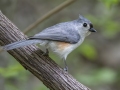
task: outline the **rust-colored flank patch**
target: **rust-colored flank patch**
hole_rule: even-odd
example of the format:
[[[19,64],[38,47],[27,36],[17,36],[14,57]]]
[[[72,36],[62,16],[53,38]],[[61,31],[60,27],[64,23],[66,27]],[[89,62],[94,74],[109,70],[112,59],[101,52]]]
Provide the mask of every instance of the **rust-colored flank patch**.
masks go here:
[[[58,47],[60,50],[64,50],[66,47],[70,46],[70,44],[65,42],[57,42]]]

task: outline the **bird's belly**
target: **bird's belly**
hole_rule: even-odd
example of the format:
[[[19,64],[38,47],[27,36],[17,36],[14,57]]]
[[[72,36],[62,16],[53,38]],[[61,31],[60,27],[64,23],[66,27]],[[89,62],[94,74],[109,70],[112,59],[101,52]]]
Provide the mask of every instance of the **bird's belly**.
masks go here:
[[[67,55],[71,52],[77,47],[81,44],[80,43],[74,44],[67,43],[63,42],[58,42],[53,41],[49,42],[49,48],[56,54],[61,58],[62,58],[66,59]]]

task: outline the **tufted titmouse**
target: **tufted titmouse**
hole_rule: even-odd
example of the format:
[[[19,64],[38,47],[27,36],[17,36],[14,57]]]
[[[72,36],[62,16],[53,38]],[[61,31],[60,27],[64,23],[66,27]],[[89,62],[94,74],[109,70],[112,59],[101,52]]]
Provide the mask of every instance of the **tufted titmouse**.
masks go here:
[[[66,60],[67,55],[80,45],[84,40],[86,36],[87,36],[92,32],[96,32],[96,31],[93,27],[92,23],[87,19],[80,15],[78,19],[76,20],[71,21],[67,22],[60,23],[53,26],[49,27],[45,29],[41,32],[37,34],[36,34],[32,37],[30,37],[26,40],[19,41],[3,46],[3,50],[9,50],[25,46],[33,44],[37,44],[38,43],[43,46],[45,46],[47,51],[49,50],[47,49],[50,49],[57,54],[60,58],[64,60],[65,68],[66,72],[68,69],[65,59]]]

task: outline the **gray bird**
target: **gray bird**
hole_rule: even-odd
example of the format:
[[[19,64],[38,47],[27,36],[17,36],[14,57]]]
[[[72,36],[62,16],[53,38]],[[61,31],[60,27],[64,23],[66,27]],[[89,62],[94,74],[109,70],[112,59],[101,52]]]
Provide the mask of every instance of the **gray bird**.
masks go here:
[[[71,21],[67,22],[60,23],[53,26],[47,28],[37,34],[33,35],[35,36],[30,37],[26,40],[19,41],[3,46],[3,50],[7,50],[6,51],[17,48],[30,45],[32,44],[36,44],[39,43],[41,45],[46,47],[46,53],[48,53],[48,49],[50,49],[55,53],[62,59],[64,60],[65,68],[66,72],[68,69],[66,62],[66,59],[69,53],[71,52],[80,45],[81,45],[81,44],[84,40],[86,36],[87,36],[92,32],[96,32],[96,31],[93,27],[92,23],[87,19],[80,15],[78,19],[76,20]]]

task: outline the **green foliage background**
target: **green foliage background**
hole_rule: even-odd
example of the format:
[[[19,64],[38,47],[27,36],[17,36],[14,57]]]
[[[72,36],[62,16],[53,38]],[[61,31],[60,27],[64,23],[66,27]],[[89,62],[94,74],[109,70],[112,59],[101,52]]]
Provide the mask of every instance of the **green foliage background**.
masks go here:
[[[45,21],[41,24],[34,30],[30,32],[29,32],[28,36],[34,35],[35,33],[39,32],[45,28],[46,28],[57,23],[68,21],[78,18],[78,15],[81,14],[89,19],[90,19],[94,26],[94,27],[97,31],[97,33],[93,33],[85,39],[84,43],[74,51],[68,56],[67,61],[69,69],[69,73],[73,75],[77,80],[91,88],[93,90],[120,90],[120,70],[119,72],[120,66],[120,33],[120,15],[119,11],[120,7],[120,1],[118,0],[79,0],[74,3],[60,12]],[[65,0],[29,0],[0,0],[0,8],[3,13],[19,27],[22,31],[28,26],[44,14],[57,6]],[[2,52],[0,55],[0,90],[50,90],[44,86],[37,78],[27,71],[11,56],[6,52]],[[63,66],[63,62],[57,59],[59,58],[53,54],[49,55],[62,67]]]

